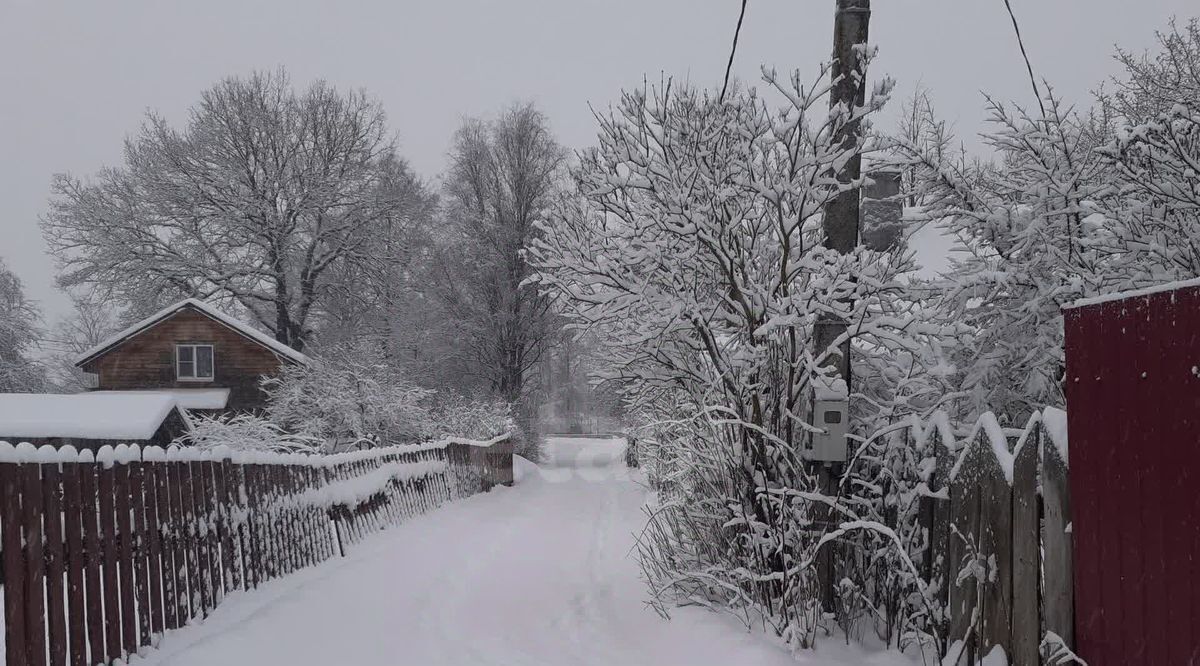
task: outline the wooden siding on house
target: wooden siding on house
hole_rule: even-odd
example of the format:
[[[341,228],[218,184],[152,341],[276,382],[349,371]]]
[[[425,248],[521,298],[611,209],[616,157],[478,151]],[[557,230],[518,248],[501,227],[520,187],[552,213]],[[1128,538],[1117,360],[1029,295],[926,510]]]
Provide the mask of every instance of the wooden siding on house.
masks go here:
[[[276,353],[229,327],[193,309],[185,307],[84,364],[81,369],[98,375],[98,390],[125,390],[179,388],[230,388],[230,395],[226,410],[249,411],[264,407],[265,395],[259,385],[260,377],[278,374],[283,362]],[[175,345],[188,343],[211,344],[214,349],[214,376],[212,381],[177,380]]]

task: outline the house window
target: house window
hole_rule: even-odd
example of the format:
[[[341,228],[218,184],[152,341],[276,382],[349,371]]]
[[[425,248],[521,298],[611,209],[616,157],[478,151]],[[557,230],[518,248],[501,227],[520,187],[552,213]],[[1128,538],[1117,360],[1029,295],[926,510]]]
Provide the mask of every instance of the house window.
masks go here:
[[[176,358],[177,378],[181,381],[211,381],[214,375],[213,370],[214,365],[213,346],[205,344],[181,344],[176,346]]]

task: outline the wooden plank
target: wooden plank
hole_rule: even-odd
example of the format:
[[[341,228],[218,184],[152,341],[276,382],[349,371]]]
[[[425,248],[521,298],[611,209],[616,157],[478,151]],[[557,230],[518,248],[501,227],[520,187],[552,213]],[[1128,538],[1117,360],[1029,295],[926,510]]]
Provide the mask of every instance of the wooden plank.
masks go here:
[[[280,539],[284,573],[289,574],[298,568],[298,553],[296,548],[297,538],[295,521],[296,509],[286,502],[281,502],[281,515],[282,521]],[[291,465],[277,465],[278,479],[281,499],[290,497],[293,492],[291,486]]]
[[[189,590],[189,598],[188,619],[204,617],[205,613],[204,599],[206,584],[203,579],[207,564],[204,560],[203,547],[198,528],[198,515],[196,505],[196,488],[199,484],[196,467],[190,462],[180,462],[180,490],[182,505],[182,521],[181,526],[186,537],[185,546],[187,553],[187,575]]]
[[[1041,439],[1044,536],[1043,540],[1044,576],[1043,604],[1045,630],[1052,631],[1062,637],[1068,646],[1074,647],[1074,583],[1072,553],[1072,534],[1067,530],[1071,524],[1070,491],[1067,466],[1048,436]]]
[[[177,538],[175,532],[177,524],[172,500],[170,464],[164,461],[155,465],[155,477],[159,526],[159,540],[161,549],[162,585],[163,608],[162,609],[164,630],[179,628],[178,610],[177,569],[179,565],[177,558]]]
[[[200,617],[207,617],[208,613],[213,607],[212,554],[208,537],[209,516],[206,495],[205,464],[199,461],[189,462],[191,476],[192,517],[190,521],[194,530],[194,547],[197,554],[197,571],[200,593]]]
[[[66,586],[70,665],[75,666],[86,666],[88,662],[86,612],[84,577],[85,566],[83,512],[81,508],[81,491],[80,464],[72,462],[61,464],[61,476],[63,491],[63,502],[64,530],[66,545]]]
[[[163,555],[161,528],[159,513],[159,473],[161,462],[144,462],[142,467],[144,494],[145,530],[147,553],[147,575],[149,612],[151,641],[165,630],[164,621],[164,588],[162,559]]]
[[[196,588],[197,583],[194,573],[195,567],[194,563],[195,555],[192,544],[190,512],[184,509],[190,505],[191,494],[189,469],[186,463],[172,460],[168,465],[171,509],[174,525],[173,533],[176,601],[176,615],[179,626],[185,626],[194,615]]]
[[[983,586],[982,605],[983,630],[982,635],[982,655],[988,655],[993,646],[999,646],[1012,655],[1013,581],[1012,510],[1012,489],[1009,481],[990,447],[986,449],[984,460],[985,467],[980,479],[981,500],[980,522],[979,526],[984,555],[989,558],[991,581]],[[992,446],[1006,447],[1006,442],[1000,442]]]
[[[119,598],[121,610],[122,648],[124,656],[134,654],[138,646],[136,596],[134,576],[134,564],[130,475],[130,469],[128,464],[120,462],[114,466],[116,526],[119,539],[119,560],[117,569],[120,581],[120,591]]]
[[[149,547],[146,522],[146,493],[143,463],[138,459],[127,464],[129,471],[129,486],[130,506],[132,514],[133,563],[137,617],[137,639],[136,646],[149,646],[151,642],[151,620]]]
[[[278,509],[279,491],[277,470],[274,465],[263,466],[265,474],[261,477],[264,482],[264,503],[268,514],[264,523],[267,528],[264,541],[266,559],[266,574],[269,579],[275,579],[281,575],[282,548],[284,544],[280,541],[281,521],[281,513]]]
[[[293,522],[295,537],[296,565],[297,569],[306,567],[311,564],[311,540],[308,529],[308,507],[297,506],[293,511]],[[304,490],[303,466],[294,465],[289,467],[289,478],[290,493],[293,498]]]
[[[88,650],[88,664],[94,664],[105,661],[106,650],[105,646],[104,597],[101,568],[103,561],[97,487],[100,466],[91,462],[81,462],[79,468],[80,490],[80,509],[83,528],[85,559],[84,579]]]
[[[201,497],[202,496],[204,519],[201,525],[203,529],[206,551],[208,555],[208,565],[207,578],[211,587],[208,609],[216,607],[223,595],[219,533],[217,527],[218,518],[214,474],[215,464],[210,460],[198,462],[202,475]]]
[[[4,565],[5,640],[6,664],[15,665],[25,662],[26,646],[25,609],[25,557],[22,497],[23,493],[23,466],[3,461],[0,465],[0,496],[2,500],[0,507],[0,548]]]
[[[244,485],[242,477],[242,465],[234,465],[227,458],[223,463],[226,492],[226,501],[231,513],[231,517],[236,519],[236,523],[231,523],[229,527],[231,533],[232,551],[232,567],[229,573],[232,589],[247,589],[245,574],[244,499]]]
[[[291,574],[295,567],[295,536],[293,530],[293,519],[294,513],[291,507],[283,500],[290,496],[289,479],[288,471],[290,466],[274,465],[273,469],[277,495],[278,530],[276,537],[278,545],[279,563],[280,576]]]
[[[935,428],[930,436],[936,462],[932,480],[931,490],[943,495],[945,499],[937,500],[933,505],[931,514],[930,548],[933,554],[930,584],[936,591],[936,599],[944,614],[933,623],[943,641],[941,649],[946,650],[950,637],[950,624],[949,609],[950,593],[953,583],[952,570],[957,570],[952,566],[951,551],[952,538],[950,531],[951,502],[950,495],[950,473],[954,463],[953,441],[945,441],[946,437],[941,430]]]
[[[260,519],[258,515],[257,476],[256,465],[240,465],[242,482],[246,498],[246,518],[242,528],[243,540],[244,576],[247,589],[258,587],[261,581],[260,575],[260,553],[258,537]]]
[[[230,527],[231,504],[228,497],[226,473],[228,466],[228,460],[219,460],[214,462],[211,469],[216,510],[214,516],[220,555],[220,579],[218,604],[227,593],[235,589],[232,582],[233,556],[233,543]]]
[[[1039,614],[1039,583],[1041,570],[1039,506],[1038,501],[1038,455],[1041,429],[1040,422],[1030,424],[1023,439],[1018,444],[1014,454],[1014,472],[1012,488],[1012,560],[1011,584],[1012,588],[1012,648],[1008,653],[1009,663],[1015,666],[1037,666],[1039,662],[1039,647],[1041,640],[1041,626]]]
[[[23,481],[22,510],[26,541],[25,573],[26,645],[26,662],[32,666],[43,666],[47,662],[45,629],[46,613],[44,592],[45,574],[43,513],[43,491],[40,464],[26,464],[21,466]]]
[[[67,662],[67,619],[65,577],[66,568],[62,516],[62,496],[61,481],[58,463],[42,463],[42,481],[45,541],[46,599],[46,630],[49,652],[48,664],[52,666],[64,666]]]
[[[949,638],[951,643],[961,641],[963,650],[959,653],[966,657],[966,664],[974,661],[979,629],[974,617],[974,612],[979,596],[979,585],[974,578],[968,577],[960,582],[956,582],[967,559],[973,557],[972,550],[978,547],[979,539],[978,529],[980,506],[979,478],[981,474],[980,450],[983,445],[981,437],[970,440],[960,454],[961,460],[950,484],[951,507],[949,517],[950,530],[948,572],[951,583],[948,602],[950,631]]]

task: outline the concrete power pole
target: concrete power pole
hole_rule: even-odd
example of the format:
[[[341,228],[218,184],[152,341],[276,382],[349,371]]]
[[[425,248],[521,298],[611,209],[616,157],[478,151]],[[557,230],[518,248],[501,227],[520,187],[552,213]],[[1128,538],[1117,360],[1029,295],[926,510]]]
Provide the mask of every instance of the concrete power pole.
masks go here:
[[[864,104],[866,91],[865,76],[857,76],[862,68],[860,52],[854,47],[867,44],[870,13],[870,0],[836,0],[837,4],[835,19],[832,76],[837,82],[831,92],[831,109],[841,105],[851,108]],[[825,206],[823,222],[826,247],[842,253],[851,253],[859,242],[860,202],[860,191],[856,188],[842,192]],[[847,330],[847,322],[835,317],[825,317],[818,321],[814,332],[816,353],[821,353]],[[839,376],[845,381],[847,392],[851,387],[849,344],[848,340],[840,345],[840,358],[832,359],[829,365],[835,365]],[[852,148],[859,141],[862,131],[861,122],[855,121],[842,126],[837,138],[845,148]],[[840,183],[850,183],[861,176],[861,155],[855,154],[835,176]]]
[[[842,105],[851,108],[864,104],[866,91],[865,68],[861,62],[860,52],[854,47],[867,44],[870,13],[870,0],[837,0],[834,31],[834,43],[832,75],[836,83],[831,92],[831,109]],[[857,187],[841,193],[825,206],[823,222],[826,247],[841,253],[851,253],[859,242],[860,212],[860,193]],[[835,548],[824,547],[817,556],[818,582],[823,609],[827,612],[835,610],[836,596],[834,561]],[[844,319],[826,316],[817,321],[814,332],[815,353],[822,353],[847,331],[848,325]],[[847,398],[851,387],[850,345],[848,340],[840,344],[840,356],[829,360],[828,364],[836,367],[837,375],[844,381]],[[840,473],[841,463],[825,464],[818,463],[817,473],[821,491],[828,495],[836,494],[836,480]],[[849,150],[860,140],[862,129],[859,120],[843,125],[836,138]],[[849,183],[861,177],[861,157],[856,153],[835,176],[840,183]],[[831,527],[834,520],[827,510],[817,510],[816,520]],[[817,409],[814,401],[814,417]]]

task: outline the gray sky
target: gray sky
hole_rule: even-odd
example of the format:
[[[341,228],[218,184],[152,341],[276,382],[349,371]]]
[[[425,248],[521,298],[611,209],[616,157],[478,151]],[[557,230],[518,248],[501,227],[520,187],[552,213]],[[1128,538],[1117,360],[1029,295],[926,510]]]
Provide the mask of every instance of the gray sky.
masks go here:
[[[227,75],[286,65],[298,86],[321,77],[340,87],[362,87],[382,101],[403,151],[417,171],[432,182],[443,168],[450,136],[464,116],[486,115],[516,100],[534,100],[549,117],[560,140],[572,149],[591,144],[595,131],[587,103],[605,107],[624,88],[665,73],[716,87],[721,82],[739,0],[455,0],[423,1],[205,0],[201,2],[0,0],[0,253],[52,320],[67,311],[66,300],[53,288],[54,264],[47,255],[36,221],[45,209],[51,175],[65,170],[81,176],[120,162],[122,139],[136,129],[148,107],[180,121],[201,91]],[[873,72],[890,74],[899,84],[893,111],[918,82],[931,90],[941,114],[954,121],[960,134],[975,133],[982,122],[981,88],[1005,99],[1033,102],[1002,0],[875,0],[870,37],[882,51]],[[1114,71],[1112,45],[1145,49],[1171,16],[1197,15],[1194,0],[1012,0],[1036,70],[1069,100],[1085,100],[1089,90]],[[833,0],[750,0],[735,69],[744,80],[756,79],[760,63],[811,72],[830,51]]]

